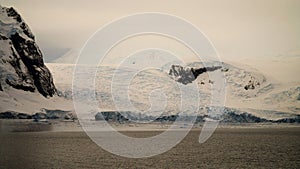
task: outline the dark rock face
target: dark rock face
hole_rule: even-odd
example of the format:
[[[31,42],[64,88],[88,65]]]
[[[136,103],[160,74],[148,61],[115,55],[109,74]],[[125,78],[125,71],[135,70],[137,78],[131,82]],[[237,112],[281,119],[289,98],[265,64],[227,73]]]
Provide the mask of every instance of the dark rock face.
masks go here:
[[[206,72],[210,72],[223,68],[220,66],[214,66],[216,67],[212,66],[214,67],[210,67],[198,68],[199,69],[195,68],[191,68],[191,72],[192,72],[195,78],[196,78],[201,74]]]
[[[19,113],[17,116],[18,119],[32,119],[32,116],[24,113]]]
[[[246,90],[250,90],[251,88],[251,90],[255,89],[255,88],[260,86],[260,82],[253,77],[251,77],[251,78],[248,82],[248,84],[244,86],[245,91]]]
[[[15,48],[21,57],[22,60],[25,65],[34,81],[34,84],[37,89],[42,95],[46,97],[49,96],[53,96],[56,90],[53,81],[52,77],[48,68],[44,65],[42,53],[40,51],[38,47],[34,41],[29,41],[24,39],[17,33],[13,35],[12,35],[11,39]]]
[[[34,119],[47,119],[47,114],[46,113],[38,112],[39,113],[35,113],[32,117]]]
[[[33,116],[24,113],[20,113],[12,111],[8,111],[0,113],[0,119],[31,119],[32,117]]]
[[[57,110],[53,110],[43,109],[42,112],[38,112],[32,115],[29,115],[29,114],[12,111],[0,112],[0,119],[34,119],[38,120],[45,119],[51,119],[68,120],[73,120],[77,118],[69,111]]]
[[[194,75],[192,70],[188,68],[185,68],[179,65],[172,65],[170,70],[169,71],[169,75],[174,78],[177,82],[184,84],[192,83],[196,78]]]
[[[300,101],[300,93],[297,98],[298,101]],[[0,87],[1,87],[1,86],[0,85]]]
[[[20,23],[20,27],[21,27],[24,33],[25,34],[30,38],[34,40],[35,40],[35,38],[33,34],[31,32],[29,28],[26,23],[25,23],[21,17],[21,15],[17,13],[17,12],[14,8],[10,7],[12,8],[6,8],[7,15],[8,17],[12,17],[14,19],[18,22]]]
[[[201,68],[185,68],[179,65],[172,65],[170,70],[169,71],[169,75],[176,80],[176,81],[185,85],[189,83],[192,83],[199,75],[204,73],[207,72],[211,72],[223,68],[220,66],[205,67]]]
[[[12,45],[12,41],[6,37],[0,34],[0,40],[2,40],[2,43],[6,43],[9,48],[10,52],[11,51],[9,56],[7,57],[4,55],[1,56],[2,60],[3,67],[2,69],[7,69],[7,66],[9,66],[14,70],[14,74],[4,74],[5,70],[2,72],[5,80],[6,83],[15,88],[33,92],[35,88],[33,84],[33,80],[21,59],[14,47]],[[10,65],[5,65],[5,64],[9,64]]]
[[[279,123],[300,123],[300,115],[296,115],[294,118],[286,118],[280,119],[275,122]]]
[[[8,111],[0,113],[0,119],[17,119],[17,117],[18,113],[13,111]]]
[[[162,116],[155,119],[155,121],[163,122],[164,121],[172,122],[176,121],[176,120],[178,117],[178,115],[170,115],[168,116]]]
[[[6,9],[7,13],[8,16],[13,18],[19,22],[22,22],[21,16],[17,13],[15,9],[11,7],[12,8],[8,8]]]
[[[106,112],[100,112],[95,115],[95,120],[103,120],[108,121],[121,122],[119,123],[124,122],[130,120],[128,119],[121,114],[123,113],[117,112],[111,111],[113,112],[108,111]],[[126,113],[125,111],[124,113]]]
[[[67,119],[67,120],[75,118],[72,113],[73,112],[68,111],[58,110],[53,110],[43,109],[44,113],[45,115],[46,113],[46,118],[49,119]]]
[[[7,17],[6,19],[12,21],[8,24],[7,24],[0,28],[0,42],[2,46],[0,49],[0,65],[1,71],[0,73],[1,81],[5,81],[5,83],[14,88],[27,91],[33,92],[36,90],[45,97],[52,96],[56,93],[56,89],[54,85],[52,76],[50,72],[44,63],[42,54],[34,39],[35,39],[29,28],[18,13],[12,8],[0,7],[1,16]]]
[[[262,118],[257,117],[248,113],[237,114],[233,112],[229,112],[228,114],[225,114],[222,120],[222,122],[229,123],[227,122],[234,123],[257,123],[266,122],[270,122],[269,120]]]

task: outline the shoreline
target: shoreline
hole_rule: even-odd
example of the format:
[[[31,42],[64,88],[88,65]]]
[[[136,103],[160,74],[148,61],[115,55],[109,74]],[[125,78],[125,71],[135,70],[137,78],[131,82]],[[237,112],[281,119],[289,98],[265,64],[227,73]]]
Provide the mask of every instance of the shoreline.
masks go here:
[[[28,119],[27,120],[13,119],[0,119],[0,132],[4,133],[7,132],[84,132],[84,131],[78,120],[72,121],[50,120],[39,122],[34,122]],[[104,129],[107,129],[108,125],[117,131],[123,132],[132,131],[155,131],[162,132],[167,130],[173,123],[169,122],[159,123],[161,122],[143,123],[123,123],[113,122],[103,123],[103,121],[91,121],[91,129],[96,131],[110,131]],[[281,128],[300,128],[300,123],[219,123],[216,129],[248,129]],[[178,131],[191,130],[200,131],[204,123],[196,123],[192,126],[189,124],[183,122],[173,126],[174,127],[169,131]],[[95,130],[94,125],[98,126],[97,130]],[[89,130],[89,127],[85,128]]]

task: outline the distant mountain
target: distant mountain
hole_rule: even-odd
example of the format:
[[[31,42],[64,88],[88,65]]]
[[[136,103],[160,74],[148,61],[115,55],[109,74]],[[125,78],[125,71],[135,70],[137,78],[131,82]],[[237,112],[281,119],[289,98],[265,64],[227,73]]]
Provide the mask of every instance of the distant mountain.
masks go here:
[[[196,123],[201,123],[212,120],[217,120],[222,123],[300,123],[300,115],[295,115],[291,117],[287,118],[282,118],[275,120],[271,120],[259,117],[246,112],[231,108],[224,108],[224,113],[219,117],[211,117],[207,114],[212,108],[208,107],[201,110],[201,114],[197,115],[184,115],[179,118],[178,114],[169,115],[165,115],[155,116],[138,113],[127,111],[120,112],[118,111],[105,111],[96,113],[95,120],[99,121],[103,120],[111,122],[125,123],[138,122],[162,122],[160,123],[169,122],[173,122],[177,120],[181,122],[191,122],[194,118]],[[22,113],[12,111],[0,112],[0,119],[34,119],[38,121],[42,119],[52,119],[69,120],[73,120],[77,119],[75,115],[70,111],[42,109],[41,112],[38,112],[31,115],[30,114]]]
[[[42,51],[43,51],[44,57],[44,62],[46,63],[50,63],[54,62],[54,61],[67,53],[70,49],[71,48],[55,47],[50,47],[44,46],[40,46]]]
[[[195,116],[191,115],[186,115],[179,118],[178,114],[171,115],[151,116],[143,115],[132,112],[124,111],[125,112],[112,111],[108,111],[100,112],[95,115],[95,120],[99,121],[103,120],[111,122],[127,123],[130,122],[151,122],[149,121],[158,122],[173,122],[177,120],[183,122],[191,122],[194,118],[196,123],[200,123],[211,120],[217,120],[222,123],[269,123],[267,122],[276,123],[300,123],[300,115],[295,115],[289,118],[283,118],[276,120],[270,120],[253,115],[252,114],[235,109],[229,108],[224,108],[224,112],[221,116],[217,118],[208,116],[207,112],[211,108],[204,108],[205,114]]]
[[[15,88],[15,89],[33,92],[37,91],[38,92],[45,97],[52,97],[56,93],[56,89],[54,85],[51,73],[45,65],[43,60],[43,56],[36,42],[35,43],[35,38],[28,26],[17,11],[13,8],[0,7],[0,81],[1,85],[0,90],[7,91],[11,87]]]
[[[58,63],[71,64],[75,64],[76,62],[76,60],[80,52],[79,50],[75,49],[70,49],[68,50],[63,54],[59,57],[53,60],[49,61],[51,63]]]
[[[227,110],[232,109],[238,114],[246,113],[262,119],[273,120],[278,120],[286,118],[294,118],[296,114],[300,114],[299,99],[300,90],[299,89],[299,84],[290,83],[280,84],[274,82],[264,75],[253,69],[239,65],[237,66],[231,63],[222,63],[222,68],[209,72],[210,73],[223,73],[226,81],[226,97],[225,106]],[[178,85],[184,85],[176,80],[181,71],[185,70],[189,67],[195,69],[204,70],[204,64],[200,62],[195,62],[188,64],[184,67],[176,66],[172,70],[172,65],[179,65],[179,63],[168,63],[168,64],[159,70],[150,69],[141,71],[132,78],[129,88],[124,87],[125,79],[121,75],[119,79],[114,79],[114,83],[117,89],[114,91],[123,92],[127,92],[126,97],[118,97],[120,103],[129,96],[130,101],[132,105],[137,110],[127,109],[117,110],[120,111],[127,111],[150,116],[157,116],[158,112],[152,114],[148,111],[150,107],[156,104],[160,104],[164,103],[163,97],[151,96],[153,90],[160,89],[165,95],[167,101],[165,105],[165,109],[162,116],[170,116],[179,112],[179,108],[181,95]],[[101,110],[106,110],[110,112],[117,112],[112,95],[119,93],[112,93],[111,87],[116,67],[105,65],[98,68],[95,78],[96,90],[96,95]],[[58,90],[58,94],[64,99],[72,100],[72,74],[76,65],[68,64],[46,63],[53,74]],[[209,77],[208,73],[205,72],[198,75],[196,79],[191,82],[198,85],[200,100],[199,104],[201,108],[210,106],[212,80]],[[82,90],[81,94],[92,94],[93,91],[88,92],[90,90],[88,86]],[[135,70],[128,69],[124,69],[121,74],[130,74]],[[216,67],[221,63],[206,63],[210,67]],[[193,97],[186,97],[190,103],[194,103]],[[188,91],[188,95],[193,95],[194,91]],[[235,121],[233,117],[227,121]],[[126,89],[127,91],[117,90],[119,89]],[[190,85],[190,82],[185,85]],[[172,72],[170,76],[170,69]],[[176,77],[172,76],[176,74]]]

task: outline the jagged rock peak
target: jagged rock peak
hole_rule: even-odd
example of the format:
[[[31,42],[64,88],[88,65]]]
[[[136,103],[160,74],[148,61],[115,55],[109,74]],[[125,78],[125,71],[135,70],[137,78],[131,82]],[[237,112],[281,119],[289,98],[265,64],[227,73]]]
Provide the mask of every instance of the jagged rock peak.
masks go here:
[[[0,6],[0,71],[0,81],[2,85],[2,89],[5,91],[5,87],[3,85],[7,85],[14,88],[27,91],[35,92],[36,90],[45,97],[52,96],[56,93],[56,89],[54,85],[51,73],[45,65],[43,60],[43,56],[38,46],[35,41],[35,38],[28,26],[24,21],[19,13],[12,7],[8,8]]]

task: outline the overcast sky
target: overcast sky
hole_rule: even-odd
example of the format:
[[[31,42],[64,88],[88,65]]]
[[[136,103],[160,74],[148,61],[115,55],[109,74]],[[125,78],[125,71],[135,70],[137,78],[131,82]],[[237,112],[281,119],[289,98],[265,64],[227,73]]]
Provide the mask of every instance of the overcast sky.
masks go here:
[[[87,1],[81,0],[12,0],[1,0],[1,5],[15,7],[28,24],[36,36],[39,45],[45,54],[46,60],[52,57],[56,57],[69,49],[79,49],[92,34],[99,28],[111,21],[118,18],[135,13],[144,12],[160,12],[167,13],[184,18],[196,26],[205,33],[215,46],[222,58],[227,59],[254,58],[284,56],[299,56],[300,48],[300,0],[236,0],[216,1],[212,0],[208,1],[193,0],[187,1],[163,0],[126,0],[122,1],[112,0],[91,0]]]

